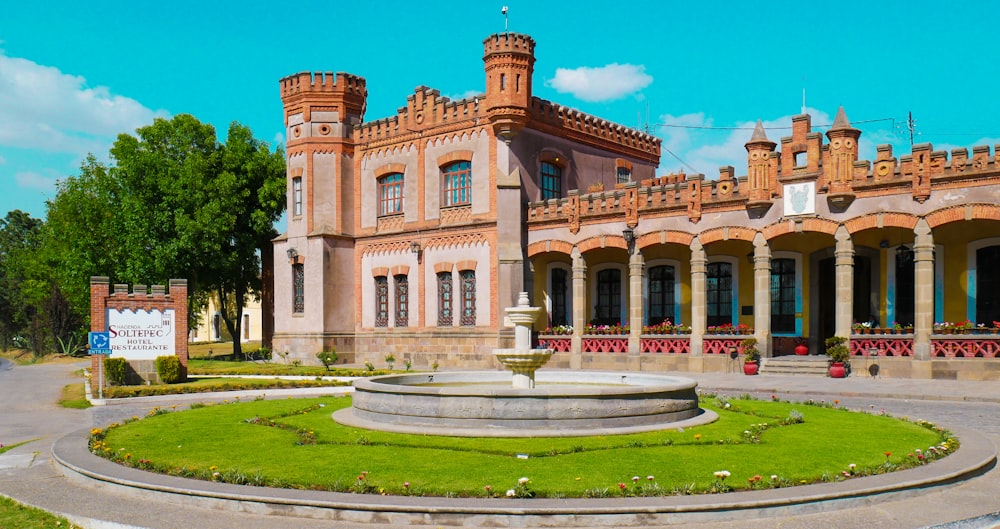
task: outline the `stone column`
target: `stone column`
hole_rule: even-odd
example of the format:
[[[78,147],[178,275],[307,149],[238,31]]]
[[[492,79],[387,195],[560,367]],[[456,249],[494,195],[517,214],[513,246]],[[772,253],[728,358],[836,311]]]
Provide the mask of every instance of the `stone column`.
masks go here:
[[[836,244],[835,251],[835,290],[836,294],[835,307],[835,336],[850,337],[853,317],[853,311],[854,257],[855,253],[852,239],[845,226],[840,226],[835,233]],[[821,353],[825,353],[825,343],[817,343],[818,349]]]
[[[628,345],[628,351],[630,355],[638,355],[641,351],[641,334],[644,316],[643,287],[644,265],[644,259],[640,251],[636,251],[629,259],[629,310],[628,308],[630,331]]]
[[[707,320],[706,297],[706,270],[707,260],[704,248],[696,235],[690,244],[691,256],[690,260],[692,297],[691,304],[691,321],[690,350],[691,355],[689,368],[692,372],[704,372],[703,356],[704,348],[704,335],[706,331]]]
[[[571,253],[572,261],[572,320],[573,332],[571,340],[571,346],[570,369],[582,369],[582,336],[586,321],[586,281],[587,265],[578,248],[574,247]]]
[[[913,378],[931,378],[930,362],[932,358],[931,335],[933,330],[934,308],[934,243],[932,231],[925,219],[921,218],[917,223],[914,229],[915,236],[914,251],[914,296],[915,300],[914,315],[914,349]]]
[[[767,241],[763,235],[758,233],[753,240],[754,248],[754,325],[755,331],[754,335],[758,343],[758,348],[762,357],[772,357],[771,330],[771,303],[770,292],[771,270],[771,252]]]

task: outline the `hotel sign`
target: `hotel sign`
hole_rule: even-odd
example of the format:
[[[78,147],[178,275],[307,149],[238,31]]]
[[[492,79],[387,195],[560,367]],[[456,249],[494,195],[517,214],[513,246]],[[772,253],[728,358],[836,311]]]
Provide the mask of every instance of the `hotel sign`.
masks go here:
[[[109,309],[107,313],[108,330],[112,355],[132,360],[152,360],[159,356],[170,356],[175,354],[175,315],[173,309],[143,311],[115,310]]]

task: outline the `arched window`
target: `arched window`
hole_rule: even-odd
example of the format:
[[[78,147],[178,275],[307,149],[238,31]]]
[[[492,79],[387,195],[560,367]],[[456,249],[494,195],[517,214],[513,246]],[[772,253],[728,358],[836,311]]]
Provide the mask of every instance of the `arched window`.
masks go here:
[[[386,276],[379,276],[375,278],[375,300],[376,304],[375,327],[388,327],[388,281]]]
[[[397,214],[403,212],[403,175],[400,173],[393,173],[378,178],[379,214],[381,216]]]
[[[408,277],[405,275],[394,275],[395,295],[395,327],[408,327],[408,306],[409,302],[408,295]]]
[[[542,162],[540,165],[540,178],[541,196],[542,200],[561,198],[562,194],[562,168],[550,162]]]
[[[465,205],[471,203],[471,162],[467,161],[460,161],[449,164],[442,168],[444,200],[442,205],[447,206]]]
[[[610,325],[621,323],[621,271],[617,269],[606,269],[597,272],[597,303],[595,309],[594,322],[600,325]]]
[[[453,326],[453,292],[452,275],[450,271],[437,273],[438,291],[438,326]]]
[[[894,314],[895,322],[904,325],[914,325],[915,298],[915,272],[914,253],[912,249],[904,245],[899,245],[895,251],[895,293]],[[886,326],[890,326],[894,322],[884,322]]]
[[[659,324],[666,320],[675,321],[675,270],[673,266],[654,266],[649,269],[648,280],[648,291],[647,298],[648,308],[646,312],[646,317],[647,324]]]
[[[797,296],[796,281],[796,263],[794,259],[781,258],[772,260],[771,267],[771,281],[770,285],[771,305],[771,329],[773,333],[796,333],[796,300]]]
[[[476,279],[474,270],[464,270],[460,272],[460,292],[462,300],[462,306],[460,320],[460,325],[465,326],[476,326]]]
[[[707,326],[720,326],[733,323],[732,304],[733,289],[732,264],[727,262],[711,262],[706,266],[706,300]]]
[[[292,266],[293,302],[293,313],[304,313],[304,264],[300,263],[297,263]]]

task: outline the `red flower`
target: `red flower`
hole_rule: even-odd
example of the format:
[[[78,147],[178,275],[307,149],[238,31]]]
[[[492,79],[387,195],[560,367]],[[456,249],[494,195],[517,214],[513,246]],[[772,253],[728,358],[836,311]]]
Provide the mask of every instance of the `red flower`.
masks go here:
[[[626,484],[621,482],[617,484],[621,490],[625,490],[626,486]]]
[[[887,452],[889,451],[885,452],[884,454],[887,458],[891,456],[891,452]]]

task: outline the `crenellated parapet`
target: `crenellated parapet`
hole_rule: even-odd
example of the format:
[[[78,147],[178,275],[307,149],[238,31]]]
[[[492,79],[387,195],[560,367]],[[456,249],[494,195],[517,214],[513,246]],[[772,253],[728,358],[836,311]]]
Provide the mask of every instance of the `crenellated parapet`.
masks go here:
[[[343,72],[301,72],[280,79],[280,94],[285,107],[286,123],[289,115],[302,113],[304,121],[310,121],[312,110],[339,112],[341,121],[347,122],[350,116],[358,121],[362,119],[365,111],[367,94],[366,82],[364,78]]]
[[[355,131],[355,141],[369,148],[377,147],[384,144],[410,140],[430,134],[441,134],[470,127],[485,119],[486,114],[482,104],[484,96],[479,95],[459,100],[453,100],[441,95],[439,91],[425,86],[419,86],[407,99],[407,105],[399,108],[395,116],[361,124]]]
[[[584,112],[537,98],[532,98],[530,110],[531,123],[527,126],[552,134],[564,135],[585,143],[607,149],[617,151],[624,155],[649,162],[658,163],[660,155],[662,140],[650,134],[603,119]]]

